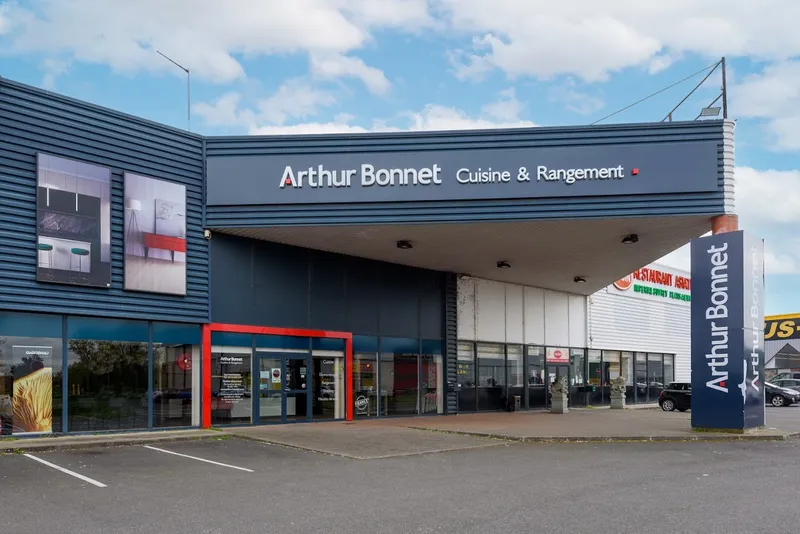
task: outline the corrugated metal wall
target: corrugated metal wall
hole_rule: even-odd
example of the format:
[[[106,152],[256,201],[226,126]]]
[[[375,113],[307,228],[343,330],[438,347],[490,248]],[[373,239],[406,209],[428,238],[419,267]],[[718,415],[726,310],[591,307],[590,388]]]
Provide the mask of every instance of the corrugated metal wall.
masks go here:
[[[671,303],[664,300],[648,300],[624,295],[613,294],[606,288],[589,297],[588,318],[589,348],[646,352],[658,352],[675,354],[675,380],[690,381],[691,349],[690,326],[691,322],[690,306]]]
[[[473,150],[483,148],[501,148],[624,145],[647,142],[676,143],[691,141],[714,141],[718,143],[718,175],[719,190],[715,192],[648,195],[621,195],[610,197],[584,197],[466,201],[444,201],[310,205],[232,206],[207,206],[207,225],[212,228],[313,225],[378,224],[582,218],[638,217],[671,215],[715,215],[724,213],[727,205],[732,206],[732,180],[733,126],[722,121],[684,122],[577,127],[457,132],[411,132],[380,134],[281,136],[213,137],[207,140],[207,158],[231,156],[256,156],[307,153],[332,153],[390,151]]]
[[[446,413],[458,413],[458,395],[454,387],[452,390],[446,386],[448,382],[455,385],[457,382],[457,326],[458,304],[458,295],[457,276],[451,273],[447,273],[445,281],[445,306],[444,310],[445,314],[444,323],[444,349],[446,368],[446,374],[445,387],[447,392],[445,409]]]
[[[204,142],[201,137],[0,78],[0,296],[0,308],[9,310],[96,315],[111,317],[196,322],[209,320],[209,296],[208,245],[202,234],[203,220],[203,197]],[[112,287],[107,289],[36,282],[36,157],[37,151],[109,167],[112,171]],[[184,184],[187,189],[187,296],[181,297],[123,291],[123,170]]]

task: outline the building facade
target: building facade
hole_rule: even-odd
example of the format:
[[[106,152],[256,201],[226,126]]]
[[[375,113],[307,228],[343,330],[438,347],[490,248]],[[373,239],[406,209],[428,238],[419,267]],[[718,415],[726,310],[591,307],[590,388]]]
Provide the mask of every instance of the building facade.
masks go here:
[[[485,131],[270,137],[202,137],[0,78],[0,366],[0,429],[11,435],[138,430],[441,414],[506,409],[519,398],[521,407],[546,406],[546,385],[562,373],[570,377],[574,403],[604,403],[606,379],[616,372],[611,350],[679,355],[668,344],[613,343],[592,327],[592,294],[710,229],[715,219],[733,212],[733,123],[724,121]],[[648,383],[666,375],[646,367]]]

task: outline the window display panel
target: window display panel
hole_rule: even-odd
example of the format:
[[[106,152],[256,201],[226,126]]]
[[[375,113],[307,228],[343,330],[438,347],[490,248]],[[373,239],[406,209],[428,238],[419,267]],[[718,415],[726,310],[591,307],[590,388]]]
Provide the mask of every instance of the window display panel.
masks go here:
[[[635,383],[634,368],[634,353],[630,352],[622,352],[621,355],[622,359],[621,364],[622,373],[626,380],[626,403],[635,403],[635,389],[634,385]]]
[[[584,349],[570,349],[570,375],[571,379],[570,390],[570,396],[569,401],[572,406],[588,405],[585,384],[585,365],[586,361]]]
[[[649,402],[647,387],[647,365],[646,354],[642,353],[635,353],[635,372],[636,394],[636,403],[644,403]]]
[[[545,348],[537,346],[527,346],[528,367],[527,380],[529,400],[529,408],[545,408],[547,404],[547,397],[548,391],[545,379],[545,371],[544,367],[545,353]]]
[[[478,399],[478,410],[505,410],[506,394],[505,387],[506,383],[505,354],[505,346],[500,344],[477,343],[478,383],[477,393]]]
[[[17,435],[62,432],[62,338],[21,337],[0,335],[0,435]]]
[[[444,412],[443,371],[442,342],[438,340],[422,340],[421,344],[422,348],[420,360],[421,370],[421,413],[436,414],[440,414]]]
[[[199,326],[165,323],[152,323],[153,353],[153,426],[158,428],[173,427],[200,426],[200,377],[201,335]]]
[[[380,370],[381,392],[386,407],[381,410],[387,415],[414,415],[419,413],[418,385],[419,345],[419,339],[403,338],[380,338]]]
[[[353,386],[354,418],[374,417],[378,415],[379,403],[379,396],[377,371],[378,337],[353,336]]]
[[[594,391],[589,394],[589,404],[601,405],[604,403],[604,399],[602,383],[603,376],[602,367],[602,351],[594,349],[588,349],[588,383],[594,386]]]
[[[670,355],[664,354],[664,383],[667,384],[671,382],[675,381],[674,370],[674,355]]]
[[[252,422],[252,348],[225,346],[212,346],[211,363],[211,415],[212,425],[239,424]]]
[[[659,397],[664,388],[664,379],[663,358],[663,354],[658,354],[648,353],[648,394],[651,401],[656,401]]]
[[[457,349],[457,376],[458,408],[460,412],[477,411],[476,385],[475,346],[472,342],[459,342]]]
[[[506,350],[508,363],[507,367],[508,377],[508,388],[509,402],[513,402],[514,396],[519,396],[521,401],[524,396],[525,380],[525,376],[523,356],[523,347],[520,345],[507,345]]]
[[[312,364],[311,377],[312,399],[312,416],[314,420],[340,420],[345,418],[345,359],[344,354],[345,344],[343,339],[320,339],[314,338],[312,342]]]

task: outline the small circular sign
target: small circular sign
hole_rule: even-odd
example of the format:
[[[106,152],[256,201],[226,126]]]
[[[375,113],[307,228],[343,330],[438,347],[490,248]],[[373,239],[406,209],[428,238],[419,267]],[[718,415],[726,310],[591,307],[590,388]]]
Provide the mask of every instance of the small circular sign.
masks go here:
[[[183,352],[176,360],[176,364],[182,371],[187,371],[192,369],[192,363],[191,356]]]
[[[629,275],[613,283],[614,287],[621,291],[627,291],[633,284],[633,275],[629,273]]]
[[[360,411],[366,411],[366,410],[368,406],[368,399],[364,396],[362,395],[357,398],[355,402],[355,407]]]
[[[280,374],[281,374],[279,369],[274,369],[272,372],[272,376],[275,378],[280,378]]]

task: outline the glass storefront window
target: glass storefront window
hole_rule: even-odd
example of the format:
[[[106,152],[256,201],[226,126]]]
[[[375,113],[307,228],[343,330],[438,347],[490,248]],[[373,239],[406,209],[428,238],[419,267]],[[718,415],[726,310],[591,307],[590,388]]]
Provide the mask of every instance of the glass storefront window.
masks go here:
[[[211,361],[211,415],[212,425],[239,424],[252,422],[252,347],[220,346],[212,346]]]
[[[520,345],[506,345],[507,361],[507,377],[509,401],[513,402],[515,396],[519,396],[522,402],[525,391],[525,374],[523,356],[523,347]]]
[[[421,380],[421,413],[440,414],[444,412],[443,371],[442,342],[437,340],[421,340],[422,349],[420,362],[421,368],[420,382]]]
[[[414,415],[419,413],[418,386],[419,340],[402,338],[380,338],[380,371],[381,393],[386,406],[381,410],[387,415]]]
[[[505,346],[501,344],[495,344],[477,343],[478,384],[477,392],[478,398],[478,410],[503,410],[505,406],[505,377],[506,373],[505,364]]]
[[[528,370],[527,375],[528,397],[528,406],[531,408],[542,408],[546,407],[547,399],[547,387],[545,383],[544,369],[545,351],[544,347],[536,346],[527,346],[527,352]]]
[[[647,365],[646,354],[642,353],[635,353],[635,376],[636,398],[636,402],[641,403],[649,402],[648,396],[647,379]]]
[[[648,395],[650,400],[654,401],[658,399],[661,392],[664,388],[663,355],[661,354],[657,354],[649,353],[647,358],[648,364],[647,375],[648,373]]]
[[[457,378],[458,406],[459,412],[477,411],[476,388],[475,344],[469,342],[459,342],[457,348]]]
[[[353,386],[354,418],[361,418],[378,415],[379,399],[378,378],[377,373],[378,337],[353,336]]]
[[[622,374],[626,380],[626,403],[635,403],[634,372],[633,368],[634,364],[634,354],[631,352],[622,352],[621,355],[622,360],[621,363]]]
[[[664,365],[663,369],[664,379],[664,383],[668,384],[675,381],[674,368],[674,355],[664,354]]]
[[[345,418],[345,373],[344,340],[316,338],[312,340],[312,372],[311,376],[312,400],[312,419],[317,420],[340,420]]]
[[[588,364],[588,384],[595,386],[594,391],[589,394],[589,404],[604,404],[605,398],[602,383],[603,378],[602,361],[602,351],[594,349],[589,349],[587,354]]]
[[[584,405],[588,404],[585,387],[585,349],[570,349],[570,394],[569,401],[570,405]]]
[[[153,426],[158,428],[169,427],[200,426],[200,344],[201,340],[200,328],[196,326],[164,323],[153,323],[152,329],[153,341]]]
[[[621,356],[619,351],[603,351],[602,357],[603,359],[603,370],[602,385],[606,386],[610,386],[611,381],[620,376],[621,372],[620,363],[620,358]]]
[[[62,432],[62,339],[58,337],[30,337],[3,335],[10,332],[25,333],[29,329],[5,328],[4,321],[0,317],[0,435],[17,435]],[[61,330],[59,325],[53,329],[43,328],[44,333],[54,333]]]

